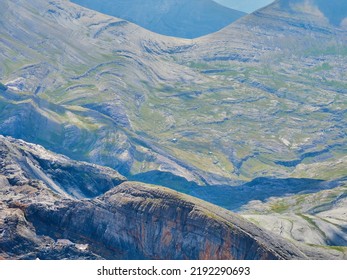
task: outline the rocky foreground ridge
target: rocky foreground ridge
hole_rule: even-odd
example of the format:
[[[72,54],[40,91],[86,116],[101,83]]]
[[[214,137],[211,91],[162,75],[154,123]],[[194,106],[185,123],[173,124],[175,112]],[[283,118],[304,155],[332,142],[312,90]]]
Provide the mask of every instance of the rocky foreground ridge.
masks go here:
[[[274,236],[230,212],[199,200],[162,187],[135,182],[128,182],[114,170],[82,162],[73,161],[66,157],[52,153],[39,146],[0,135],[0,258],[5,259],[173,259],[296,259],[319,258],[339,258],[343,256],[316,249],[299,247],[279,237]]]

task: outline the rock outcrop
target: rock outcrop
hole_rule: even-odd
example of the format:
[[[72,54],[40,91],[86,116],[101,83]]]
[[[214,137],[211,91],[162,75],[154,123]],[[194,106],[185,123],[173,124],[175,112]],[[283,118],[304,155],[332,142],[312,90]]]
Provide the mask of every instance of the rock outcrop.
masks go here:
[[[224,210],[188,197],[161,187],[152,186],[133,182],[127,182],[92,201],[66,201],[48,206],[44,203],[30,205],[25,211],[27,217],[40,232],[45,235],[63,238],[67,238],[80,243],[89,243],[91,248],[100,255],[108,258],[129,259],[273,259],[305,258],[305,255],[293,246],[271,237],[254,226]]]

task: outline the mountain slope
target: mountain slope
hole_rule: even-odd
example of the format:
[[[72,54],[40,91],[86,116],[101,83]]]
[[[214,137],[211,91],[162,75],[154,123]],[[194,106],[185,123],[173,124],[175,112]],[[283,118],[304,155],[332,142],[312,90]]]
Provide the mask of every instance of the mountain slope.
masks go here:
[[[180,175],[191,173],[158,148],[154,152],[148,140],[135,134],[131,115],[136,119],[140,107],[153,87],[161,81],[178,81],[183,74],[186,80],[191,80],[193,72],[174,63],[169,54],[180,52],[192,46],[185,40],[171,39],[151,33],[132,24],[87,10],[65,1],[52,1],[47,5],[46,1],[20,2],[2,1],[1,31],[2,41],[1,70],[3,82],[8,85],[8,91],[0,96],[3,110],[1,114],[2,122],[1,127],[2,133],[36,142],[76,158],[103,164],[116,168],[126,174],[132,170],[143,168],[141,163],[147,158],[152,159],[150,165],[173,171]],[[134,156],[139,158],[140,164],[133,162]],[[18,118],[19,111],[28,117]],[[190,174],[189,179],[195,180],[196,175]],[[52,133],[41,133],[48,129]]]
[[[80,5],[100,12],[106,14],[128,20],[156,33],[175,37],[188,38],[195,38],[217,31],[245,15],[243,12],[230,9],[221,6],[210,0],[192,0],[188,1],[180,0],[152,0],[146,1],[134,0],[130,1],[122,0],[103,0],[99,1],[87,0],[73,0],[72,2]]]
[[[188,106],[174,107],[178,114],[185,114],[194,102],[196,110],[188,114],[187,119],[193,119],[198,113],[200,123],[195,121],[193,125],[186,125],[186,131],[190,131],[192,140],[198,141],[211,139],[209,147],[223,147],[223,151],[233,163],[233,173],[247,174],[242,169],[254,168],[259,176],[267,176],[270,167],[263,168],[263,164],[268,164],[272,154],[277,153],[277,159],[273,161],[277,176],[282,172],[276,168],[282,166],[290,172],[300,163],[318,162],[343,156],[346,145],[343,129],[346,125],[344,116],[346,107],[345,90],[346,66],[346,31],[343,26],[337,27],[326,19],[315,15],[291,8],[285,9],[279,1],[242,19],[217,33],[198,39],[194,49],[182,55],[182,63],[196,69],[197,73],[203,73],[211,79],[205,88],[210,87],[210,92],[201,90],[199,97],[190,97],[195,100]],[[330,148],[337,148],[339,152],[330,154]],[[183,133],[176,138],[186,140]]]
[[[47,6],[45,1],[22,1],[15,5],[10,1],[3,1],[1,24],[2,39],[1,71],[4,83],[18,93],[2,94],[2,109],[3,133],[33,141],[76,158],[110,166],[128,175],[157,171],[168,172],[198,184],[221,185],[234,185],[260,177],[290,177],[296,166],[302,163],[322,162],[341,158],[346,142],[342,132],[345,124],[344,109],[346,42],[345,31],[315,16],[284,8],[278,2],[245,18],[217,33],[194,41],[169,38],[150,33],[134,25],[84,9],[65,1],[53,1]],[[31,128],[53,122],[60,125],[50,126],[61,138],[48,134],[31,133]],[[15,116],[16,111],[31,112],[39,110],[40,114],[31,113],[32,118],[19,118]],[[49,116],[48,120],[37,122],[34,115]],[[27,28],[32,25],[36,26],[34,32]],[[33,109],[19,109],[29,106]]]
[[[53,191],[63,196],[81,198],[94,197],[104,193],[115,186],[120,184],[127,179],[112,169],[101,167],[84,162],[71,161],[69,158],[51,153],[47,151],[41,146],[25,143],[24,141],[16,141],[12,138],[6,139],[2,136],[1,141],[1,153],[2,157],[1,164],[1,174],[5,176],[11,185],[20,185],[28,183],[32,179],[40,180]]]

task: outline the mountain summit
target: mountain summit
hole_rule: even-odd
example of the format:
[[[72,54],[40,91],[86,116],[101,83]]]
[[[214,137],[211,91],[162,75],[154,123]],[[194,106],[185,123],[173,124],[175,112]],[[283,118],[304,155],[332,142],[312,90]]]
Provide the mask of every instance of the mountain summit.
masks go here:
[[[96,11],[113,16],[124,19],[137,24],[147,29],[160,34],[177,37],[186,38],[194,38],[215,32],[226,26],[245,15],[245,13],[222,6],[211,0],[192,0],[188,1],[182,0],[149,0],[145,1],[137,0],[102,0],[98,1],[88,0],[72,0],[70,1]]]

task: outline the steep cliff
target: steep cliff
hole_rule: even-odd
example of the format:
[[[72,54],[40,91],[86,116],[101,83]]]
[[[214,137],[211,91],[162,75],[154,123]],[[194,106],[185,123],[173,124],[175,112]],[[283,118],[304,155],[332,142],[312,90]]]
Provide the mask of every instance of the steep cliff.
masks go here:
[[[104,195],[92,201],[73,201],[60,203],[49,206],[43,203],[30,205],[25,211],[27,217],[40,232],[45,235],[70,239],[77,242],[89,243],[91,248],[101,255],[108,258],[132,259],[258,259],[305,258],[305,255],[293,246],[271,237],[246,221],[218,208],[168,190],[161,187],[151,186],[140,183],[128,182],[108,192]]]

